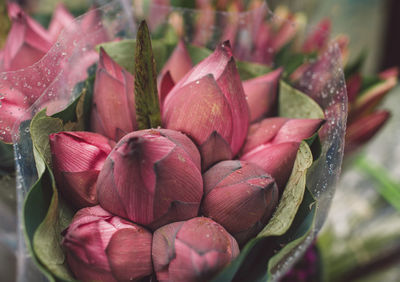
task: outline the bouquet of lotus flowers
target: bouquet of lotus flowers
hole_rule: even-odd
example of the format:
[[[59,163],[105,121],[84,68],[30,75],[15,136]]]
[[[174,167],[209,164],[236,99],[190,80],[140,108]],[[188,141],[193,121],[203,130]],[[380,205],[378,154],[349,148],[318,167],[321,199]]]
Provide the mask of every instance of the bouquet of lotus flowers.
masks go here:
[[[311,60],[294,65],[280,64],[277,59],[269,66],[243,60],[252,50],[253,40],[237,45],[234,40],[247,35],[256,38],[258,21],[266,26],[275,24],[274,19],[264,19],[267,9],[263,6],[243,14],[212,12],[220,17],[221,25],[203,30],[186,22],[192,18],[194,23],[203,18],[204,12],[196,10],[183,10],[157,5],[127,7],[125,2],[113,2],[83,16],[70,24],[47,54],[37,63],[25,69],[0,75],[0,87],[6,98],[35,96],[28,109],[22,105],[15,105],[19,114],[14,133],[9,135],[14,142],[21,202],[21,244],[26,240],[27,251],[35,265],[50,280],[99,280],[110,281],[152,279],[172,281],[263,279],[272,280],[279,278],[312,241],[324,220],[340,169],[343,150],[343,138],[346,119],[346,94],[338,47],[332,45]],[[28,279],[34,279],[22,246],[20,275]],[[226,37],[225,28],[236,20],[243,20],[235,29],[235,38]],[[317,80],[320,92],[301,91],[301,86]],[[319,77],[312,77],[313,69],[302,72],[305,62],[308,68],[317,67]],[[299,68],[296,83],[287,78]],[[201,33],[202,42],[195,40],[195,30]],[[149,23],[152,41],[146,23],[140,21],[144,18]],[[161,19],[153,15],[162,15],[171,20]]]

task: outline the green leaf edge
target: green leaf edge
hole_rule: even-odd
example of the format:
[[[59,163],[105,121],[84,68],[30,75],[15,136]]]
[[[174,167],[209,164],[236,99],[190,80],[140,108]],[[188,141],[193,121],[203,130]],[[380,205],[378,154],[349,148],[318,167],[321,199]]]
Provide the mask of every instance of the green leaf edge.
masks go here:
[[[355,161],[356,167],[361,171],[373,179],[378,185],[374,185],[375,188],[382,197],[391,205],[398,211],[400,212],[400,183],[396,182],[388,172],[382,167],[377,164],[372,162],[364,155],[360,155]]]
[[[67,281],[73,281],[73,278],[68,268],[65,264],[65,259],[64,254],[61,248],[52,249],[53,252],[61,252],[63,257],[63,264],[53,262],[55,261],[47,257],[48,252],[42,252],[42,249],[37,247],[39,241],[43,242],[43,236],[49,232],[56,232],[57,226],[54,226],[53,223],[59,224],[59,198],[54,177],[50,167],[51,155],[49,145],[48,136],[49,134],[59,132],[63,130],[63,121],[59,118],[50,117],[46,115],[46,108],[36,114],[32,120],[30,127],[30,131],[32,135],[32,141],[36,165],[39,169],[38,170],[39,179],[41,183],[45,174],[48,174],[52,191],[51,199],[45,216],[40,224],[38,225],[33,234],[32,242],[32,249],[36,258],[47,271],[56,277],[56,280]],[[36,132],[36,127],[43,128],[42,126],[36,124],[43,121],[47,125],[46,132]],[[71,117],[67,114],[71,111],[63,111],[66,115],[66,121]],[[77,104],[75,100],[67,109],[70,107],[76,107]],[[52,226],[52,230],[49,230],[48,226]],[[38,138],[43,141],[37,142]],[[56,236],[50,236],[52,239]],[[41,139],[46,136],[45,140]],[[51,125],[55,126],[52,129]]]
[[[290,118],[299,118],[320,119],[324,119],[325,117],[324,113],[321,107],[311,98],[305,94],[298,90],[292,87],[284,81],[280,80],[279,98],[279,102],[278,108],[279,116]]]
[[[81,94],[64,110],[50,117],[46,115],[46,109],[37,113],[32,120],[30,126],[30,132],[32,135],[33,151],[38,172],[38,179],[29,191],[25,199],[23,207],[23,217],[24,235],[27,245],[28,250],[34,262],[42,273],[51,281],[75,281],[69,271],[67,267],[61,267],[61,275],[52,271],[47,267],[43,265],[43,260],[35,249],[35,242],[40,238],[42,227],[46,233],[45,224],[49,217],[50,210],[53,206],[53,215],[58,210],[57,217],[63,212],[58,209],[62,204],[59,200],[54,177],[50,167],[51,154],[49,150],[49,145],[48,136],[50,133],[57,132],[64,130],[64,126],[71,128],[79,128],[83,124],[79,119],[85,116],[80,116],[80,112],[85,105],[86,99],[86,93],[87,89],[83,87]],[[32,233],[32,240],[28,232],[26,216],[27,205],[35,193],[40,189],[43,178],[47,173],[50,178],[52,193],[49,205],[41,222],[35,227]],[[55,130],[51,130],[45,134],[36,132],[36,123],[41,120],[52,121],[56,128]],[[39,136],[44,135],[48,137],[42,142],[36,142],[35,134]],[[75,109],[76,115],[77,116],[73,117],[71,109]],[[62,219],[58,217],[58,223],[62,225]],[[72,123],[75,121],[77,126]],[[58,272],[57,267],[56,268],[56,272]]]

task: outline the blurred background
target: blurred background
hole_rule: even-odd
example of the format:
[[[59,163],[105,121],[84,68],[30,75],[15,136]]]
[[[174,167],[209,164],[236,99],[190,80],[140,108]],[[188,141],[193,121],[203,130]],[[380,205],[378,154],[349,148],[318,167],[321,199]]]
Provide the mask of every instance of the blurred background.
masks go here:
[[[391,111],[391,119],[373,140],[360,151],[346,159],[341,178],[331,209],[329,216],[317,243],[322,264],[324,278],[328,281],[400,281],[400,142],[400,113],[398,109],[400,105],[400,87],[397,86],[384,100],[381,107]],[[279,5],[287,5],[292,12],[302,12],[307,16],[309,24],[314,25],[324,18],[329,18],[332,22],[332,32],[334,36],[344,33],[350,38],[350,56],[348,61],[354,61],[363,51],[368,56],[362,70],[365,75],[372,75],[392,67],[400,67],[400,0],[268,0],[269,7],[273,10]],[[16,201],[15,196],[15,180],[9,176],[0,176],[0,217],[0,253],[2,253],[0,264],[0,281],[15,281],[15,263],[14,252],[16,248],[15,241],[15,220],[9,220],[15,216]],[[58,0],[22,0],[17,2],[24,5],[29,12],[39,21],[43,23],[48,22]],[[89,5],[89,1],[66,0],[63,1],[75,16],[85,12]]]

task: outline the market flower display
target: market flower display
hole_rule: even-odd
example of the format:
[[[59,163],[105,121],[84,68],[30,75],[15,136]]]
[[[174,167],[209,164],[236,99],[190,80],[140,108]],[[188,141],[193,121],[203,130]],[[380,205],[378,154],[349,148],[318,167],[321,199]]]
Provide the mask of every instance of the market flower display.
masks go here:
[[[208,218],[201,217],[197,217],[184,222],[177,222],[166,225],[155,231],[153,238],[153,244],[152,253],[154,268],[158,281],[206,281],[210,279],[221,269],[236,257],[239,253],[239,248],[235,239],[219,224]]]
[[[68,228],[64,232],[64,237],[62,243],[66,251],[66,255],[69,266],[75,275],[82,281],[121,281],[136,280],[148,276],[153,272],[151,256],[152,239],[152,235],[149,231],[142,227],[113,215],[104,210],[99,206],[95,206],[82,209],[77,212]]]

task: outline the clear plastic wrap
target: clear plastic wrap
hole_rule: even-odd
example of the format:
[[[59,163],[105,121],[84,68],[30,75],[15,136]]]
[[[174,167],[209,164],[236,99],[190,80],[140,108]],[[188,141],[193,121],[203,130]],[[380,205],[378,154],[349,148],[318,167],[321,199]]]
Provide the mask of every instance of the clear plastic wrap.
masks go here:
[[[18,245],[17,249],[18,271],[18,281],[37,281],[44,280],[32,261],[25,245],[22,217],[24,197],[37,178],[37,174],[29,134],[29,120],[42,108],[47,107],[48,114],[58,112],[67,106],[75,97],[74,88],[77,83],[85,78],[86,68],[95,63],[97,57],[94,48],[98,43],[124,38],[134,38],[138,24],[145,17],[152,32],[162,37],[162,32],[167,30],[159,27],[168,21],[171,25],[184,19],[185,24],[180,32],[184,41],[211,48],[220,42],[230,39],[235,52],[240,59],[258,61],[254,49],[255,39],[262,32],[259,28],[260,22],[265,21],[272,26],[282,20],[270,12],[265,4],[256,9],[240,13],[205,11],[169,7],[146,1],[133,1],[133,8],[130,1],[113,1],[76,19],[60,36],[58,40],[45,57],[34,65],[22,70],[0,74],[0,93],[5,97],[21,92],[24,97],[24,104],[16,111],[20,119],[13,128],[6,127],[0,120],[0,134],[12,132],[17,172],[18,216]],[[307,185],[317,200],[317,217],[314,231],[300,247],[294,250],[285,262],[276,269],[274,279],[278,279],[297,259],[311,242],[325,220],[340,172],[342,160],[347,109],[347,99],[339,48],[334,44],[327,48],[319,58],[307,62],[306,69],[298,78],[297,87],[314,98],[324,110],[327,120],[321,133],[322,153],[309,172],[307,179]],[[284,23],[288,32],[296,26],[290,22]]]

